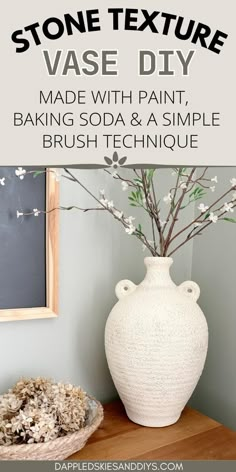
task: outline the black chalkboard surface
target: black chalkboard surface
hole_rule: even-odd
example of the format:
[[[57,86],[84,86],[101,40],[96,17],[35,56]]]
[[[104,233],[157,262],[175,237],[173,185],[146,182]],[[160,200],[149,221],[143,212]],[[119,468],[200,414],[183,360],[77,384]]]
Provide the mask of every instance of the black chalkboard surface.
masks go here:
[[[0,185],[0,309],[30,308],[46,306],[46,219],[44,215],[23,217],[17,218],[17,210],[27,212],[29,212],[36,208],[42,210],[46,209],[46,182],[45,173],[33,178],[33,174],[25,176],[24,180],[20,180],[15,174],[15,168],[5,167],[0,167],[0,179],[5,178],[4,185]],[[27,171],[32,169],[27,168]]]

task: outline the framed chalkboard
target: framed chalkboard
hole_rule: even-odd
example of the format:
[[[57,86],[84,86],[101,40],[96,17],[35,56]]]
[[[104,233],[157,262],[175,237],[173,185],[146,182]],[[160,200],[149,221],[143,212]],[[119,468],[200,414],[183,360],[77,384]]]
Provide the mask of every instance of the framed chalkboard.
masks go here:
[[[35,169],[27,168],[25,178],[17,178],[15,167],[0,167],[0,322],[9,321],[57,317],[58,308],[58,211],[49,211],[59,207],[59,183],[55,180],[53,169],[41,169],[42,173],[38,173],[35,179]],[[36,219],[34,215],[28,216],[18,216],[23,214],[27,215],[33,209],[38,209],[42,211]]]

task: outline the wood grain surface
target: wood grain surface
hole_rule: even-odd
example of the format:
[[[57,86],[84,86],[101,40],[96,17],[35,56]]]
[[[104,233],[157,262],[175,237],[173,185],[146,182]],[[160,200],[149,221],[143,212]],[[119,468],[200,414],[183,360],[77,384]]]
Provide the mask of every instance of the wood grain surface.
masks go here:
[[[51,310],[52,317],[58,314],[59,283],[59,210],[51,211],[54,209],[59,207],[59,183],[56,181],[54,173],[52,169],[48,169],[47,178],[47,190],[46,209],[48,213],[46,217],[46,265],[47,275],[46,279],[47,283],[47,308]]]
[[[179,421],[174,425],[163,428],[145,428],[131,422],[127,417],[121,402],[118,401],[104,406],[105,416],[104,422],[99,429],[90,439],[84,449],[69,458],[75,460],[213,460],[236,460],[236,432],[231,431],[214,420],[196,411],[189,408],[185,409]]]

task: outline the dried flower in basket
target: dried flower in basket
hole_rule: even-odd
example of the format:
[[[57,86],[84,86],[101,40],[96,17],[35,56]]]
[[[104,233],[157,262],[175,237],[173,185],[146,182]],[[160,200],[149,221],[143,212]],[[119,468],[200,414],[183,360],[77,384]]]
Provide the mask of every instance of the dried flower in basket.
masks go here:
[[[7,394],[0,396],[0,446],[8,446],[14,444],[27,444],[47,442],[77,431],[84,427],[88,413],[88,399],[86,393],[80,388],[69,384],[53,383],[53,381],[43,378],[38,378],[34,379],[23,379],[17,382],[15,386],[9,390]]]

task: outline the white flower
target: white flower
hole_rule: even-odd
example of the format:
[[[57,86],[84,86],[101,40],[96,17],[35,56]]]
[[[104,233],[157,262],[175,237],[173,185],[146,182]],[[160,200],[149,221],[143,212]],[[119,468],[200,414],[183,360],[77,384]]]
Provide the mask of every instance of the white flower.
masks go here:
[[[171,194],[171,192],[169,192],[168,195],[163,198],[163,201],[167,204],[171,203],[173,198]]]
[[[162,230],[167,223],[167,221],[164,221],[160,220],[160,225]]]
[[[197,228],[202,226],[202,223],[200,222],[195,222],[194,227]]]
[[[209,220],[213,223],[217,223],[218,219],[218,216],[216,215],[212,212],[211,211],[209,218]]]
[[[236,178],[232,178],[230,181],[230,182],[232,185],[232,187],[236,187]]]
[[[40,212],[38,209],[33,209],[34,216],[37,217],[39,216]]]
[[[130,225],[129,227],[125,229],[126,233],[130,235],[132,235],[135,231],[136,229],[134,225]]]
[[[18,178],[19,177],[20,180],[23,180],[26,173],[26,170],[21,167],[17,167],[19,168],[15,170],[15,174]]]
[[[180,187],[182,189],[187,189],[187,185],[186,182],[181,182]]]
[[[209,206],[208,206],[203,203],[201,203],[198,207],[199,210],[203,213],[205,213],[209,208]]]
[[[121,212],[117,210],[116,209],[113,213],[115,217],[119,219],[120,221],[123,217],[123,212]]]
[[[233,192],[232,199],[233,202],[236,201],[236,191],[234,194]]]
[[[233,209],[234,204],[232,203],[227,203],[227,201],[224,205],[223,209],[224,211],[233,213],[234,211],[234,207]]]
[[[20,212],[17,210],[16,215],[17,215],[17,219],[18,219],[22,216],[24,216],[24,213]]]
[[[212,192],[215,192],[216,188],[216,186],[211,186],[210,189]]]
[[[217,183],[218,183],[218,177],[216,176],[212,178],[211,181]]]
[[[114,202],[112,201],[108,201],[107,206],[109,209],[115,208],[114,207]]]
[[[5,186],[5,177],[1,178],[0,179],[0,184],[1,186]]]
[[[135,217],[129,216],[131,217],[129,217],[124,220],[125,222],[126,223],[130,225],[132,225],[133,221],[135,221]]]
[[[101,197],[104,197],[105,195],[105,190],[103,189],[101,189],[100,192],[99,192]]]
[[[126,229],[125,230],[127,234],[132,235],[136,230],[135,225],[134,227],[133,222],[135,219],[135,218],[131,216],[127,218],[125,218],[124,222],[128,225]]]
[[[118,175],[117,171],[115,171],[112,173],[112,177],[115,178],[118,176]]]
[[[121,187],[122,185],[122,189],[124,192],[127,191],[127,190],[129,186],[127,182],[123,181],[122,180]]]
[[[107,208],[108,206],[109,201],[107,199],[103,198],[102,199],[101,197],[100,202],[102,205],[103,206]]]

